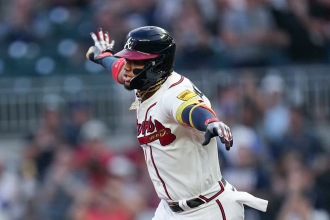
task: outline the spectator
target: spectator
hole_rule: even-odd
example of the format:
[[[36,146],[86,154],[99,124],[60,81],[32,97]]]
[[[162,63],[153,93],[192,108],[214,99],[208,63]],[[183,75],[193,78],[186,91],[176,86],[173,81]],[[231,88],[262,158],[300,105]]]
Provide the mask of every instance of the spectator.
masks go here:
[[[203,15],[196,1],[184,0],[180,7],[180,11],[174,19],[176,21],[173,25],[173,36],[176,40],[179,46],[177,49],[178,52],[176,66],[178,68],[184,63],[189,61],[190,65],[188,67],[192,69],[201,68],[209,68],[216,64],[212,61],[213,46],[211,43],[211,34],[209,30],[205,28],[205,24],[204,22]]]
[[[61,119],[59,109],[46,107],[42,114],[43,114],[40,126],[33,133],[29,134],[27,139],[29,142],[27,148],[25,149],[26,153],[27,159],[32,159],[36,167],[37,175],[39,180],[43,181],[45,175],[48,168],[51,164],[53,160],[56,149],[64,144],[64,137],[61,130]]]
[[[7,168],[1,157],[0,160],[0,218],[6,220],[20,220],[24,215],[28,197],[25,195],[24,188],[25,185],[21,178],[18,174]]]
[[[220,116],[218,117],[227,122],[228,126],[231,126],[237,123],[238,123],[237,120],[236,115],[238,114],[239,110],[239,92],[237,86],[233,85],[228,86],[224,87],[219,87],[218,92],[218,105],[215,109],[216,113]]]
[[[135,181],[136,181],[140,188],[140,192],[145,199],[148,207],[152,210],[152,214],[154,214],[154,211],[157,207],[160,201],[155,191],[149,190],[149,189],[153,187],[153,184],[150,179],[148,171],[148,167],[145,164],[145,157],[144,152],[142,152],[139,145],[135,146],[134,144],[133,148],[126,152],[125,153],[126,157],[130,159],[133,163],[136,169],[136,177]]]
[[[152,0],[126,0],[126,4],[124,16],[129,30],[131,30],[142,26],[153,25],[154,25],[154,21],[153,14],[154,16],[155,5],[156,1]]]
[[[246,191],[265,198],[265,195],[269,186],[269,178],[266,166],[259,166],[263,163],[262,159],[267,160],[263,151],[263,146],[261,145],[257,135],[252,129],[243,125],[236,125],[232,130],[233,135],[236,139],[232,149],[233,151],[229,156],[230,166],[224,169],[222,173],[225,179],[236,187],[238,191]],[[245,220],[261,220],[260,212],[252,209],[247,208],[245,211]]]
[[[320,208],[326,210],[329,215],[330,213],[330,192],[328,189],[328,187],[330,183],[330,157],[329,153],[328,153],[321,156],[316,163],[317,167],[314,172],[317,174],[315,184],[315,189],[317,197],[316,206],[317,204],[319,209]]]
[[[325,43],[323,31],[325,26],[321,25],[322,22],[317,18],[313,18],[310,13],[311,8],[321,2],[319,1],[297,0],[290,0],[286,2],[288,3],[280,7],[275,7],[279,5],[273,0],[274,5],[272,12],[279,28],[285,32],[289,36],[290,42],[288,49],[288,53],[291,60],[295,63],[305,63],[325,62],[326,58]]]
[[[149,197],[146,197],[148,189],[144,184],[139,181],[138,176],[137,170],[135,166],[129,159],[124,156],[116,155],[110,162],[108,166],[109,178],[107,188],[107,192],[117,199],[121,203],[125,205],[127,211],[130,215],[136,219],[149,215],[149,218],[153,218],[154,210],[151,213],[147,206]],[[131,198],[128,200],[124,198]]]
[[[181,8],[179,7],[182,2],[181,0],[180,1],[176,0],[157,0],[159,1],[155,1],[156,5],[154,14],[154,18],[155,26],[163,27],[164,29],[168,30],[172,30],[172,25],[176,16],[178,16],[179,11],[180,13]]]
[[[228,1],[230,7],[220,16],[220,30],[219,28],[220,37],[225,45],[224,56],[228,58],[229,65],[234,67],[243,66],[259,66],[268,65],[277,58],[282,56],[280,48],[286,46],[288,43],[288,39],[286,35],[276,28],[272,17],[269,11],[262,2],[261,0],[248,0],[244,1]],[[276,58],[272,57],[275,50],[278,53]]]
[[[7,26],[7,30],[8,30],[6,39],[9,43],[10,42],[17,40],[26,41],[30,41],[34,39],[33,32],[29,31],[32,29],[32,25],[34,17],[34,12],[35,8],[34,6],[36,2],[33,0],[15,0],[10,2],[8,6],[7,15],[5,19]]]
[[[304,119],[305,118],[300,108],[290,108],[290,123],[289,128],[285,135],[277,141],[273,142],[274,143],[273,147],[273,151],[278,155],[285,154],[289,150],[293,150],[300,151],[307,163],[310,165],[314,164],[314,162],[323,151],[323,149],[319,140],[316,136],[313,130],[308,125]]]
[[[125,39],[126,34],[127,34],[129,29],[128,25],[124,16],[125,10],[125,1],[107,1],[109,2],[100,1],[98,5],[96,6],[95,15],[95,26],[97,27],[101,27],[105,30],[109,31],[109,37],[110,35],[113,40],[116,40],[115,49],[113,50],[118,51],[123,47],[124,43],[124,41],[120,39]]]
[[[62,220],[68,219],[68,214],[71,206],[76,196],[84,190],[83,181],[78,178],[77,174],[73,168],[72,157],[73,156],[72,151],[66,148],[56,149],[56,154],[53,162],[48,171],[43,184],[39,191],[37,199],[38,219],[47,219],[51,220],[64,219]]]
[[[287,185],[287,189],[285,201],[279,213],[277,218],[278,220],[305,219],[330,220],[329,216],[324,210],[320,210],[316,209],[315,204],[315,196],[312,191],[314,180],[313,176],[309,169],[301,164],[298,167],[289,169],[287,175],[287,180],[286,178]]]
[[[223,173],[224,177],[230,182],[237,187],[238,190],[250,192],[252,193],[256,190],[266,189],[268,185],[268,178],[265,171],[265,167],[261,167],[258,165],[260,161],[256,158],[263,158],[262,146],[258,142],[258,138],[255,132],[251,129],[241,125],[233,128],[232,130],[233,136],[237,137],[237,139],[234,147],[236,148],[229,157],[229,159],[231,166],[226,169]]]
[[[88,183],[92,187],[101,188],[105,186],[107,182],[107,165],[113,156],[113,153],[110,148],[105,141],[105,137],[107,134],[107,126],[100,121],[95,120],[91,120],[83,126],[81,130],[81,134],[83,139],[82,143],[76,151],[74,158],[76,164],[74,165],[78,168],[86,175]]]
[[[330,129],[330,125],[327,114],[326,113],[326,107],[324,103],[320,103],[315,106],[315,111],[313,117],[315,124],[315,131],[320,140],[322,146],[326,152],[330,153],[330,137],[328,132]]]
[[[68,143],[73,147],[78,147],[79,144],[80,146],[81,139],[80,135],[81,129],[87,122],[91,120],[91,115],[88,103],[84,102],[76,102],[71,104],[69,107],[70,117],[70,121],[66,124],[64,128],[65,132],[64,132]]]
[[[284,99],[285,86],[283,78],[276,73],[270,72],[262,79],[261,86],[261,94],[263,95],[264,111],[263,125],[264,135],[267,141],[272,142],[282,138],[287,130],[289,125],[289,110],[287,105]],[[273,155],[276,157],[277,155]]]
[[[77,220],[134,220],[127,211],[126,207],[113,197],[107,193],[103,191],[97,192],[85,191],[85,193],[80,194],[73,210],[73,215],[72,219]]]
[[[241,105],[240,110],[243,112],[240,112],[241,117],[240,120],[243,124],[249,127],[259,130],[262,122],[261,118],[263,117],[264,112],[264,107],[263,98],[258,89],[257,81],[257,77],[256,77],[254,72],[244,71],[240,79],[241,79],[240,94],[241,92],[240,105]]]

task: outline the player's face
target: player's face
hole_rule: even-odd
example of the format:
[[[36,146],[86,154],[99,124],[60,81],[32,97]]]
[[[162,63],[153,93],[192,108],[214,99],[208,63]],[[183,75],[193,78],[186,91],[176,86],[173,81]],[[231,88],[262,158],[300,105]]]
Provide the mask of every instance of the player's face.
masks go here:
[[[130,80],[136,75],[133,72],[134,69],[143,69],[145,65],[146,61],[147,60],[132,60],[126,59],[126,62],[124,66],[124,71],[125,69],[124,76],[124,87],[128,90],[133,90],[130,86]]]

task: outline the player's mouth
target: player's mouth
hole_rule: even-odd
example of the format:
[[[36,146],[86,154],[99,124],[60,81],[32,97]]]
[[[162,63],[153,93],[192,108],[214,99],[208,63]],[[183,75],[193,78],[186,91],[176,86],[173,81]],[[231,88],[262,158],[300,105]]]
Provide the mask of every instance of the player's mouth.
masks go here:
[[[131,77],[126,73],[125,72],[123,77],[124,81],[124,87],[128,90],[132,90],[130,87],[130,82],[132,78],[133,77]]]
[[[132,77],[131,78],[128,74],[124,73],[124,77],[123,78],[125,82],[126,84],[126,82],[130,82],[130,81]]]

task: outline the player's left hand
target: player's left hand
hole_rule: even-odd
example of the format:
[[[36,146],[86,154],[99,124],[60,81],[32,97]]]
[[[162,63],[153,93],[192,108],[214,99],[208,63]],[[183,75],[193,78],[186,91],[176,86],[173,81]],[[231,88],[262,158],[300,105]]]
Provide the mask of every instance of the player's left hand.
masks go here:
[[[203,143],[202,144],[203,146],[209,144],[211,138],[218,136],[220,137],[221,142],[225,144],[226,150],[230,150],[230,146],[231,148],[233,144],[233,136],[231,132],[229,127],[227,125],[220,121],[216,121],[208,124],[207,125],[205,133],[205,139]]]
[[[86,54],[86,58],[98,64],[101,64],[101,62],[104,57],[111,56],[113,55],[114,40],[113,39],[110,43],[110,38],[108,32],[103,33],[103,32],[102,28],[98,28],[97,35],[94,32],[90,33],[92,38],[94,42],[94,46],[90,47],[87,53]]]

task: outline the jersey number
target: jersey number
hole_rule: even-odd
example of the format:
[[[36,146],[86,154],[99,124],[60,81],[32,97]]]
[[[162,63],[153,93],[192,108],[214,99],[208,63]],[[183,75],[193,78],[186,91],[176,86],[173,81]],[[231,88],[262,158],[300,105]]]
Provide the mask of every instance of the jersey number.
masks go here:
[[[192,83],[193,90],[199,97],[203,98],[204,94]]]

